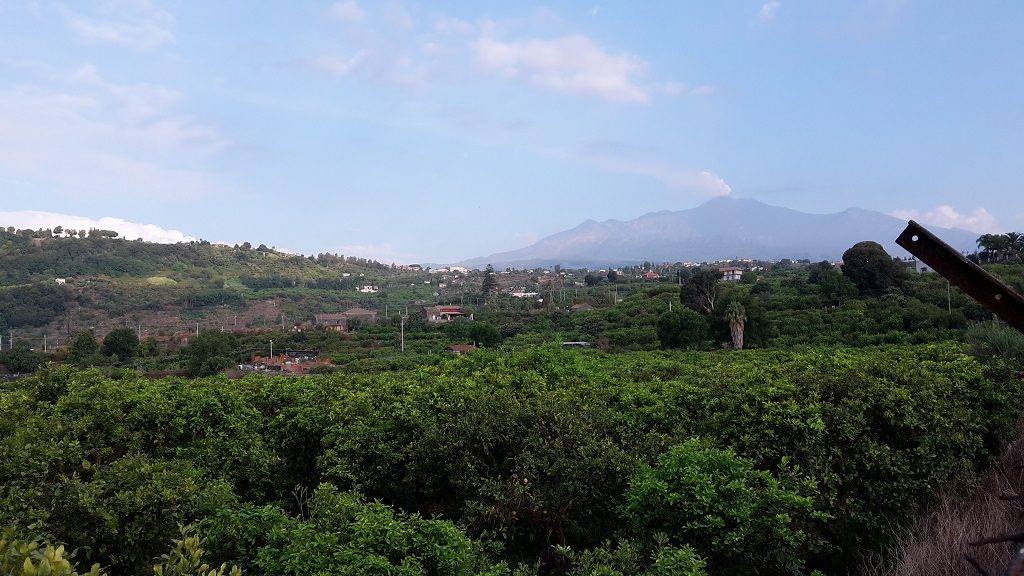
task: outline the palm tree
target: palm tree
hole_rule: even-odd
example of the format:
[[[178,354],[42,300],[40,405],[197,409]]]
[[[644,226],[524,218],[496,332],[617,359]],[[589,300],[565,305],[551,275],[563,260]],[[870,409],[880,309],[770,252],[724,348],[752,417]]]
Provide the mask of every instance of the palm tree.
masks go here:
[[[977,246],[982,250],[981,254],[983,261],[991,262],[1001,260],[1005,254],[1009,241],[1007,235],[999,234],[984,234],[976,240]]]
[[[733,301],[728,306],[725,313],[725,319],[729,321],[731,336],[734,349],[742,349],[744,343],[743,339],[744,333],[745,323],[747,319],[744,308],[741,303],[737,301]]]
[[[979,257],[981,261],[988,261],[991,253],[990,248],[992,244],[992,234],[983,234],[977,238],[976,243],[980,252]]]
[[[1004,235],[1006,237],[1008,245],[1008,250],[1011,258],[1024,256],[1024,234],[1016,232],[1009,232]]]

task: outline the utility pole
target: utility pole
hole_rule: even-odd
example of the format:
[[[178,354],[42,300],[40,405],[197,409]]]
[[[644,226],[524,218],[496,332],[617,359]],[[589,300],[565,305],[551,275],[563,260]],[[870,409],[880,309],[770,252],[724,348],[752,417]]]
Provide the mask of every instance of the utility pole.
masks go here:
[[[199,334],[199,322],[197,322],[196,325],[196,335],[198,338]]]
[[[404,339],[404,323],[405,317],[403,314],[401,317],[400,315],[401,337],[401,352],[404,352],[405,348]]]
[[[273,340],[270,340],[270,358],[273,358]]]
[[[43,352],[46,353],[47,351],[47,337],[45,333],[43,336]]]

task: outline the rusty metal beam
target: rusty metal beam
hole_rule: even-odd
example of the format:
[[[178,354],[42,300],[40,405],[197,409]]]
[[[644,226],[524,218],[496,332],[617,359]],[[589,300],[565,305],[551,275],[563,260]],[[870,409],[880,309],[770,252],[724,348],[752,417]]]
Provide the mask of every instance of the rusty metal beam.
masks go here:
[[[897,243],[977,301],[985,306],[1009,325],[1024,333],[1024,298],[997,278],[965,257],[915,221],[911,220],[906,228],[895,241]]]

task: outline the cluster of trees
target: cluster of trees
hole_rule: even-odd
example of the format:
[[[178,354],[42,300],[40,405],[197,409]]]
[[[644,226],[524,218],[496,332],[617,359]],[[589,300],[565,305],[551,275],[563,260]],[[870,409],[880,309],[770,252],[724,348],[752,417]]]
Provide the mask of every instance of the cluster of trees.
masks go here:
[[[17,374],[34,372],[37,368],[45,362],[45,356],[33,350],[28,344],[23,341],[18,340],[4,350],[0,350],[0,365],[4,366],[9,372]]]
[[[385,270],[389,268],[387,265],[371,259],[340,255],[331,253],[320,253],[315,257],[315,261],[322,266],[333,268],[341,268],[347,266],[357,266],[372,269],[381,270]],[[390,265],[393,269],[394,264]],[[310,259],[314,259],[311,255]]]
[[[12,226],[6,227],[6,233],[10,235],[19,235],[32,238],[40,238],[61,237],[62,235],[68,238],[115,238],[119,236],[118,232],[110,230],[91,228],[78,230],[57,226],[51,229],[39,229],[35,230],[27,229],[19,230]]]
[[[1012,260],[1018,260],[1024,256],[1024,234],[1016,232],[1009,232],[1004,234],[984,234],[977,239],[977,245],[979,250],[978,257],[982,262],[1004,262]]]
[[[136,356],[140,346],[140,341],[135,331],[129,328],[118,328],[109,332],[100,343],[91,331],[83,332],[77,335],[68,350],[67,361],[72,364],[84,367],[88,366],[121,365],[128,363]]]
[[[813,322],[801,327],[782,318],[786,316],[830,316],[834,319],[841,317],[839,313],[829,313],[830,308],[850,303],[855,299],[872,300],[888,295],[906,304],[902,291],[909,279],[905,266],[890,256],[876,242],[861,242],[847,250],[843,257],[844,265],[841,271],[826,261],[810,265],[797,274],[787,274],[781,277],[781,282],[759,281],[749,275],[741,283],[728,285],[721,280],[721,274],[716,268],[704,268],[692,273],[680,289],[678,300],[687,307],[663,312],[657,323],[658,340],[667,348],[706,349],[716,341],[729,344],[736,349],[743,349],[749,320],[753,322],[751,339],[757,346],[771,345],[772,339],[792,344],[789,330],[801,330],[807,335],[821,328],[821,322]],[[866,336],[896,326],[880,326],[873,328],[862,324],[846,334],[851,337]],[[950,322],[940,318],[937,327],[946,327]],[[788,292],[785,299],[780,298],[782,289]],[[938,308],[928,310],[935,316]],[[835,334],[831,331],[818,334]]]
[[[75,562],[118,574],[151,574],[154,564],[178,562],[184,556],[213,568],[224,563],[250,574],[484,574],[499,575],[682,574],[686,575],[845,574],[863,552],[885,545],[889,533],[941,487],[972,478],[1012,430],[1024,383],[1000,363],[989,367],[967,356],[958,344],[794,352],[753,351],[740,355],[647,352],[610,355],[548,347],[513,353],[485,352],[376,375],[355,373],[296,379],[255,375],[234,382],[223,378],[149,380],[126,371],[107,378],[97,371],[46,368],[32,377],[0,385],[0,562],[23,561],[5,542],[39,542],[39,550],[79,549]]]

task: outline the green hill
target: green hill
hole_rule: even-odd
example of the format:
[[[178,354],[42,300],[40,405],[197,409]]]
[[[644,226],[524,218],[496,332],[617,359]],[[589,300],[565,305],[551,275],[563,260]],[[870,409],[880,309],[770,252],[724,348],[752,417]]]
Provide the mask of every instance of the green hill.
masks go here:
[[[292,326],[310,322],[314,313],[338,311],[357,305],[383,311],[387,305],[413,305],[438,301],[428,273],[404,269],[362,258],[329,254],[308,257],[280,252],[264,247],[214,245],[207,242],[157,244],[92,235],[88,237],[51,237],[47,231],[0,231],[0,328],[6,337],[13,328],[19,338],[34,338],[46,332],[52,339],[90,328],[100,334],[126,324],[152,336],[194,330],[196,321],[207,328],[228,328],[236,330],[269,326]],[[376,286],[376,292],[359,292],[362,286]]]

